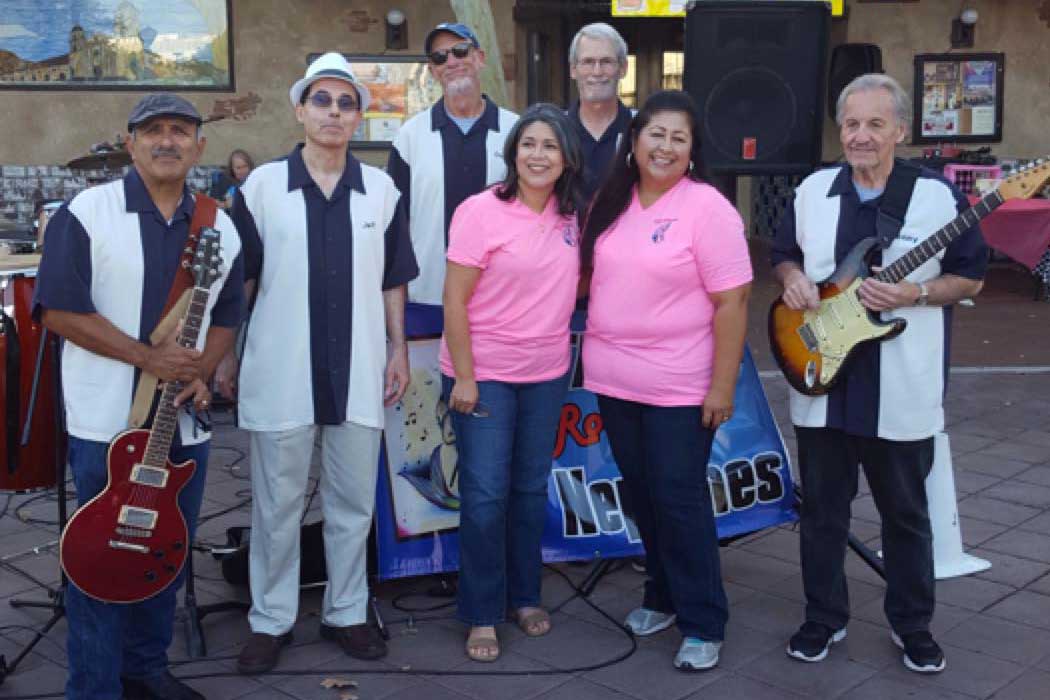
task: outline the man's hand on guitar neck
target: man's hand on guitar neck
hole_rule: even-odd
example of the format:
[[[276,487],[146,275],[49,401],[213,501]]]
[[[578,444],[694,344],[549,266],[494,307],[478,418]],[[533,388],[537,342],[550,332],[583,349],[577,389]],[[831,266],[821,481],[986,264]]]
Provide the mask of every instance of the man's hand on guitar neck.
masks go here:
[[[819,308],[820,300],[818,289],[816,284],[806,276],[802,269],[796,264],[792,262],[782,262],[774,269],[775,275],[782,285],[784,289],[782,297],[785,304],[788,308],[798,311],[806,309],[815,310]]]
[[[920,285],[905,280],[895,283],[882,282],[872,277],[868,277],[863,281],[858,289],[858,297],[866,308],[874,312],[890,311],[898,308],[916,305],[921,293]],[[873,268],[873,272],[878,272],[880,268]]]
[[[178,345],[177,338],[182,326],[181,320],[173,330],[158,344],[154,346],[148,346],[143,363],[138,366],[164,381],[178,381],[187,383],[199,378],[202,374],[201,359],[201,352],[195,348],[186,348]]]

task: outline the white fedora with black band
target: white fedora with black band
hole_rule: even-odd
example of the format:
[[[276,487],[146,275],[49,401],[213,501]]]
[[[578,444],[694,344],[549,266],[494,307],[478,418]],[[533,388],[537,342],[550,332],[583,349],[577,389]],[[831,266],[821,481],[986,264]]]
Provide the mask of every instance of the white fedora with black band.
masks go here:
[[[320,56],[307,67],[304,77],[294,83],[289,92],[289,96],[293,106],[299,105],[303,95],[311,84],[319,80],[327,78],[342,80],[352,85],[358,93],[360,100],[360,111],[365,112],[371,100],[369,90],[360,82],[356,78],[349,63],[339,52],[329,52]]]

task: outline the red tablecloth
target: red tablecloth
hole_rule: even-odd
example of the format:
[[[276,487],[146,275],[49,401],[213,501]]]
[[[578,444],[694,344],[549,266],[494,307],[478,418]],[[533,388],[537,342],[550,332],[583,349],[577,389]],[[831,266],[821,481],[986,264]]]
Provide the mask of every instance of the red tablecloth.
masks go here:
[[[992,247],[1033,270],[1050,248],[1050,199],[1015,199],[1006,202],[981,221],[981,226],[986,242]],[[970,197],[972,203],[977,201],[977,197]]]

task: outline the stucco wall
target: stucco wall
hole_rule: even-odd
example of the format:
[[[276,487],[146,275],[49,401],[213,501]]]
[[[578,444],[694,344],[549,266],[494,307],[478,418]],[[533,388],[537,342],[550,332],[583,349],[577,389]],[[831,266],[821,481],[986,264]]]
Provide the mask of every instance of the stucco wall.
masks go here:
[[[1002,52],[1006,54],[1003,141],[997,144],[989,144],[996,155],[1030,157],[1050,152],[1050,139],[1047,127],[1050,110],[1050,0],[922,0],[916,3],[866,3],[850,2],[844,37],[841,27],[836,27],[834,39],[877,44],[881,47],[885,72],[898,79],[910,94],[913,89],[913,56],[922,53],[943,53],[948,51],[951,19],[958,16],[961,6],[976,8],[979,14],[973,49],[957,49],[960,53],[983,52]],[[824,158],[833,161],[841,152],[837,128],[831,119],[826,119]],[[919,152],[921,148],[909,148],[907,152]]]
[[[204,163],[223,163],[231,148],[244,148],[261,162],[286,152],[302,135],[287,97],[288,87],[303,73],[307,53],[334,50],[356,53],[385,53],[385,13],[395,6],[408,14],[408,51],[388,53],[421,53],[424,34],[438,22],[454,20],[454,13],[446,0],[232,0],[236,93],[183,92],[204,115],[216,111],[216,102],[242,110],[244,119],[215,122],[204,127],[208,142]],[[124,129],[127,114],[142,93],[91,91],[0,91],[0,117],[4,126],[0,144],[0,164],[57,165],[82,154],[94,143],[111,140]],[[491,0],[507,71],[514,67],[513,0]],[[515,95],[514,82],[508,82],[508,94]]]

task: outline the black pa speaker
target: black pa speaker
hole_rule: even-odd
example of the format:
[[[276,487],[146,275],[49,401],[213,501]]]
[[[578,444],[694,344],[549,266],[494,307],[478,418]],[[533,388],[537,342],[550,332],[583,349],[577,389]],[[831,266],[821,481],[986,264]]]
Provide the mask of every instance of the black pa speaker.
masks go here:
[[[848,43],[836,46],[832,49],[828,78],[827,104],[829,117],[834,119],[836,115],[837,100],[843,89],[854,79],[867,73],[883,73],[881,48],[877,45],[864,43]]]
[[[703,158],[710,174],[790,174],[811,172],[821,160],[825,71],[831,11],[825,2],[769,0],[747,2],[700,2],[693,5],[686,18],[684,87],[697,102],[703,122]]]

